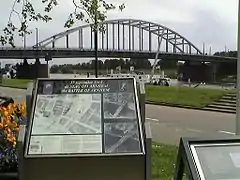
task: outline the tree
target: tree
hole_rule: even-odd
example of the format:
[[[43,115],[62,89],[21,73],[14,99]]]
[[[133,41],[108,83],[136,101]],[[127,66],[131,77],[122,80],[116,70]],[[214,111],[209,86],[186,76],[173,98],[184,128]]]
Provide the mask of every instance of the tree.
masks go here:
[[[220,56],[233,57],[237,57],[237,51],[226,51],[228,52],[223,51],[221,52],[215,52],[214,55],[216,56]]]
[[[3,30],[3,35],[0,36],[0,43],[3,45],[9,44],[13,47],[15,47],[14,42],[14,37],[16,34],[22,37],[26,34],[30,34],[31,32],[29,29],[29,22],[36,21],[42,21],[46,23],[54,19],[48,15],[52,10],[59,5],[58,0],[42,0],[43,10],[36,11],[34,4],[31,0],[14,0],[13,6],[9,16],[8,22],[6,26]],[[107,16],[106,16],[109,11],[116,9],[116,5],[109,3],[104,0],[71,0],[75,8],[72,13],[70,12],[67,20],[64,25],[65,28],[70,28],[74,25],[76,21],[83,21],[87,23],[92,25],[93,31],[104,31],[104,25],[101,23],[106,20]],[[22,18],[19,27],[12,22],[12,15],[15,13]],[[23,3],[21,12],[16,11],[15,6],[20,3]],[[118,6],[118,9],[122,11],[126,5],[122,4]]]
[[[30,0],[14,0],[13,8],[10,14],[9,20],[6,27],[3,30],[4,35],[0,36],[0,41],[2,45],[9,44],[14,48],[14,35],[16,31],[19,36],[24,36],[31,33],[28,28],[29,21],[41,21],[48,22],[53,19],[47,14],[50,12],[58,5],[58,0],[42,0],[42,2],[45,6],[44,9],[44,13],[36,12],[34,5]],[[74,11],[69,13],[68,19],[64,25],[64,27],[69,28],[74,25],[76,21],[84,21],[89,24],[91,24],[91,27],[94,32],[95,46],[95,72],[96,78],[98,75],[98,45],[97,47],[98,41],[98,31],[103,32],[105,30],[104,26],[101,22],[105,21],[107,17],[107,12],[116,9],[116,6],[111,3],[107,3],[105,0],[71,0],[75,8]],[[22,16],[21,24],[19,28],[11,22],[11,17],[14,12]],[[18,3],[23,3],[21,14],[15,10],[15,5]],[[122,3],[118,8],[122,11],[126,7]]]

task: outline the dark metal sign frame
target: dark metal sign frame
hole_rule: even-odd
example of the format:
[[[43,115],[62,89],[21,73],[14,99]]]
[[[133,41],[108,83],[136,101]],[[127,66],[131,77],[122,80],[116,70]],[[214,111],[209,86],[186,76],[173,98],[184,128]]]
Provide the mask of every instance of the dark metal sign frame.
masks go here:
[[[35,89],[33,97],[33,104],[31,112],[29,127],[27,134],[26,144],[25,153],[25,157],[28,158],[48,157],[81,157],[88,156],[86,157],[93,156],[108,156],[137,155],[144,155],[145,153],[144,138],[143,136],[142,121],[140,113],[139,100],[139,94],[137,91],[137,87],[136,80],[133,78],[85,78],[87,79],[81,78],[82,79],[74,78],[75,79],[69,78],[50,78],[52,79],[46,78],[41,78],[36,81],[35,85]],[[135,103],[137,114],[138,123],[139,127],[139,138],[141,145],[142,152],[140,153],[130,153],[132,152],[126,153],[113,153],[115,154],[107,153],[101,153],[103,154],[95,153],[87,154],[82,153],[66,154],[60,154],[48,155],[44,154],[40,155],[29,155],[27,150],[30,142],[31,134],[31,130],[33,125],[33,121],[35,110],[37,97],[38,93],[37,90],[39,82],[40,81],[84,81],[84,80],[88,81],[92,81],[97,80],[95,81],[104,80],[133,80],[134,86],[134,97],[136,101]]]
[[[181,138],[180,140],[178,153],[176,167],[175,171],[174,180],[179,180],[183,179],[184,169],[187,174],[189,180],[198,180],[203,179],[203,175],[201,169],[199,169],[199,164],[195,162],[196,154],[191,150],[193,150],[193,146],[213,146],[211,147],[222,145],[222,146],[226,146],[240,144],[240,136],[232,136],[234,137],[214,138],[208,138],[210,139],[204,138]]]

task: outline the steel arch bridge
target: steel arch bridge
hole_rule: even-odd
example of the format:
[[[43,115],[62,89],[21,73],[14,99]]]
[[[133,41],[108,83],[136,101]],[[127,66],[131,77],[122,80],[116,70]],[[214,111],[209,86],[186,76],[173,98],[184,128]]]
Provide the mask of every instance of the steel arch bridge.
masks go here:
[[[199,49],[183,36],[171,29],[162,25],[147,21],[135,19],[119,19],[115,20],[109,20],[102,23],[105,27],[105,32],[98,32],[98,44],[99,50],[103,51],[105,50],[120,51],[139,52],[139,53],[148,51],[151,52],[156,52],[153,47],[158,47],[158,43],[162,40],[161,47],[160,51],[169,53],[192,54],[197,54],[201,55],[202,53]],[[82,25],[54,35],[44,40],[33,46],[33,48],[46,48],[50,46],[52,48],[57,48],[57,42],[65,38],[64,46],[70,50],[72,41],[77,41],[77,48],[82,49],[86,49],[93,50],[93,33],[92,29],[90,25]],[[85,32],[89,35],[87,39],[88,43],[90,38],[90,47],[86,47],[85,43],[84,41],[86,37]],[[74,33],[74,40],[70,39]],[[154,40],[156,45],[154,46]]]

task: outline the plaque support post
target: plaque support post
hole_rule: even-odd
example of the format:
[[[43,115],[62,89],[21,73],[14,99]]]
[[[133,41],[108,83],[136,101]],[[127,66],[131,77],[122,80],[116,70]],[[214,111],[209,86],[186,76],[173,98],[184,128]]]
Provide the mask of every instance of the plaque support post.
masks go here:
[[[146,176],[146,180],[151,180],[151,159],[152,143],[152,137],[150,124],[149,122],[145,122],[145,137],[146,135],[145,144],[146,153],[145,160],[145,168]]]
[[[145,179],[147,180],[151,180],[151,160],[152,142],[152,137],[150,123],[148,122],[146,122],[145,107],[145,84],[141,82],[138,84],[139,94],[139,103],[141,116],[142,122],[143,131],[145,143],[145,149],[146,153],[145,158],[145,175],[146,175]]]
[[[139,103],[141,115],[142,123],[142,127],[144,127],[145,121],[145,87],[144,83],[140,82],[138,88],[139,86],[139,96],[140,94],[139,101],[141,103]]]
[[[18,165],[19,163],[18,170],[18,174],[19,180],[26,180],[25,175],[26,174],[25,169],[24,151],[25,147],[25,139],[26,135],[25,137],[26,131],[26,125],[20,125],[18,139],[18,144],[17,142],[18,146],[17,148],[18,154]]]
[[[33,90],[33,86],[34,86],[32,82],[31,82],[27,84],[29,85],[28,86],[26,96],[26,103],[27,117],[27,122],[30,122],[30,117],[32,108],[32,104]]]
[[[196,170],[195,172],[195,164],[189,162],[192,160],[192,155],[190,151],[190,147],[187,143],[187,141],[183,138],[181,138],[180,141],[178,153],[176,165],[174,177],[174,180],[182,180],[184,176],[184,171],[185,171],[187,176],[189,180],[199,180],[200,177],[199,176],[197,172]]]
[[[182,153],[182,148],[180,145],[178,152],[177,161],[175,171],[174,180],[182,180],[184,171],[184,164],[182,156],[183,151]]]

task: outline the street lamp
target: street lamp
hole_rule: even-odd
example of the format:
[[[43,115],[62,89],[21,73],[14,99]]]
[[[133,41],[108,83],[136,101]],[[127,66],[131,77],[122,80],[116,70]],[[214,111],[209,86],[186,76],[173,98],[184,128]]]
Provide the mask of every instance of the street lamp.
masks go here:
[[[94,41],[95,57],[95,77],[98,78],[98,30],[97,17],[97,13],[95,13],[94,24]]]
[[[236,112],[236,135],[240,135],[240,0],[238,2],[238,36],[237,41],[238,39],[237,48],[238,46],[237,65],[237,95]]]

